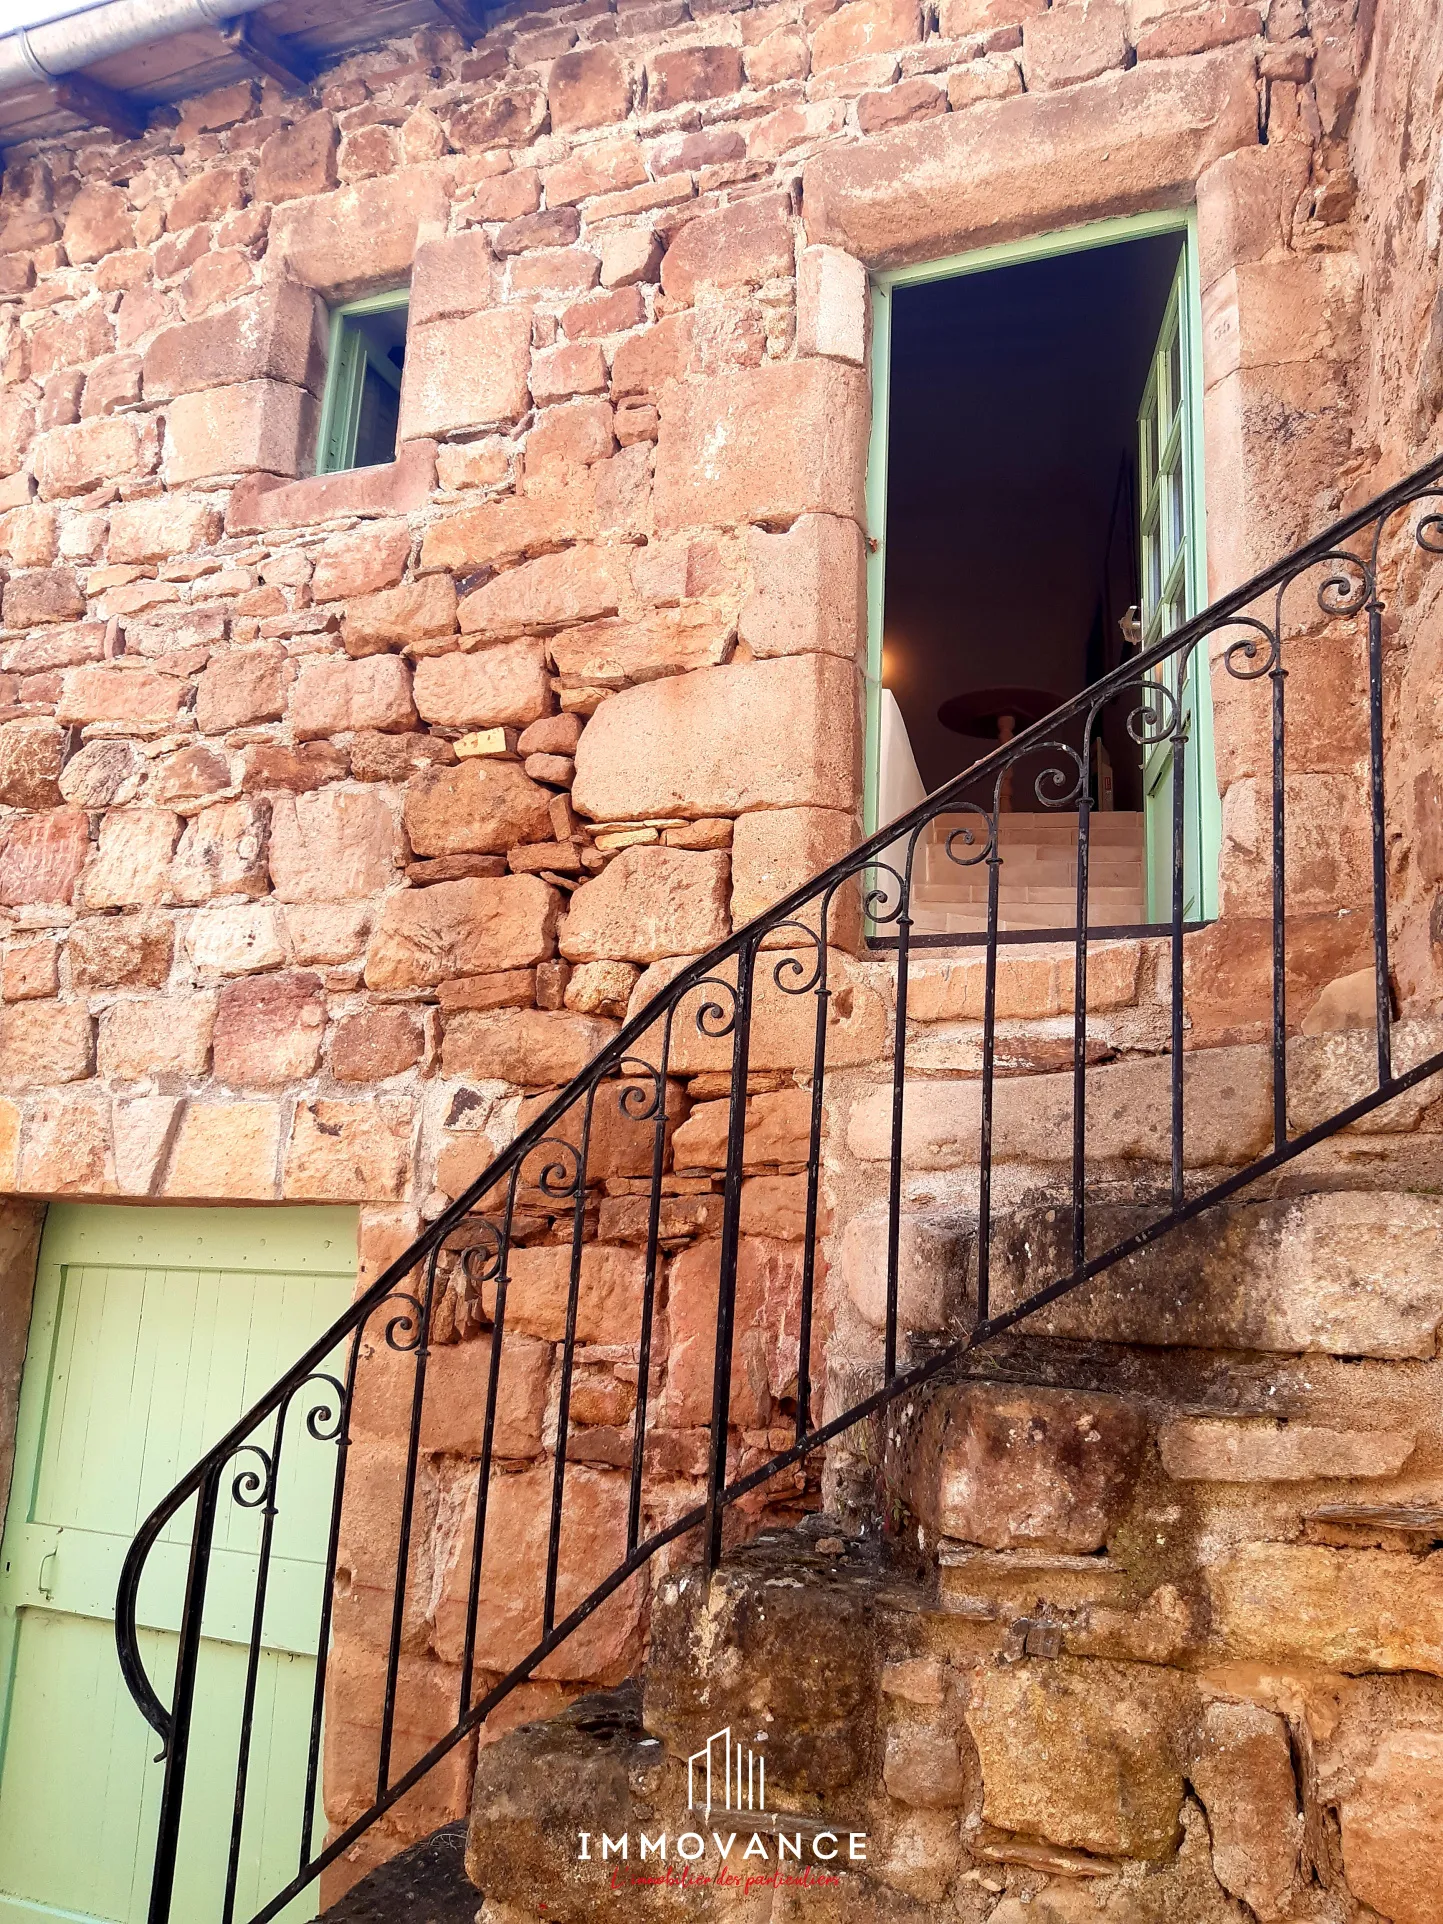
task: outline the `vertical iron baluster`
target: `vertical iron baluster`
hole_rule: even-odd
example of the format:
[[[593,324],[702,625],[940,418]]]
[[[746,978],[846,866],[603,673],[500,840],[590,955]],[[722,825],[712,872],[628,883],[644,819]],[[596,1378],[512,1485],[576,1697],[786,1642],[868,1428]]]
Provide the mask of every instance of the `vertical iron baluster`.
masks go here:
[[[816,1005],[814,1037],[801,1300],[799,1324],[795,1437],[800,1444],[810,1425],[811,1381],[810,1355],[812,1331],[816,1249],[828,1012],[831,993],[828,983],[828,916],[831,897],[822,898],[819,916],[819,949],[815,989]]]
[[[288,1396],[277,1413],[264,1497],[263,1524],[243,1698],[232,1822],[222,1913],[222,1924],[232,1924],[239,1868],[255,1701],[277,1505],[276,1501],[285,1423],[291,1400]]]
[[[1372,894],[1378,1075],[1380,1087],[1391,1079],[1391,1017],[1383,745],[1382,634],[1382,606],[1376,595],[1376,582],[1367,606],[1368,629],[1370,756],[1370,795],[1372,826]]]
[[[504,1331],[509,1257],[516,1194],[522,1169],[519,1162],[511,1171],[498,1246],[492,1326],[481,1456],[478,1467],[478,1480],[459,1697],[459,1716],[463,1718],[470,1709],[481,1574]]]
[[[704,1568],[709,1577],[721,1556],[723,1515],[722,1493],[725,1487],[741,1187],[744,1167],[746,1107],[753,981],[758,937],[744,944],[737,954],[737,985],[733,1019],[733,1051],[722,1230],[720,1249],[707,1503],[704,1530]]]
[[[389,1783],[389,1770],[409,1568],[409,1557],[420,1450],[420,1439],[436,1275],[440,1251],[438,1246],[429,1256],[415,1352],[416,1362],[398,1547],[398,1558],[377,1765],[377,1797],[384,1795]]]
[[[1072,1155],[1072,1238],[1074,1267],[1080,1267],[1084,1260],[1085,1229],[1086,1055],[1086,1003],[1088,948],[1088,904],[1091,802],[1084,759],[1078,808],[1074,998]]]
[[[575,1175],[570,1273],[559,1395],[543,1612],[543,1638],[554,1628],[569,1422],[569,1407],[574,1360],[585,1225],[586,1179],[591,1125],[598,1084],[593,1080],[586,1094]]]
[[[1185,890],[1185,766],[1187,731],[1185,712],[1180,699],[1170,761],[1172,793],[1172,853],[1170,963],[1170,1029],[1171,1085],[1170,1150],[1172,1203],[1177,1208],[1184,1201],[1183,925]],[[1179,667],[1178,688],[1185,692],[1194,657],[1190,650]]]
[[[197,1506],[180,1627],[175,1684],[172,1701],[172,1724],[163,1782],[154,1869],[147,1924],[169,1924],[174,1886],[205,1598],[212,1547],[222,1463],[209,1469],[197,1494]]]
[[[890,1381],[896,1373],[903,1126],[905,1095],[905,1067],[911,927],[910,900],[915,853],[926,823],[912,832],[900,881],[901,895],[897,920],[898,935],[891,1129],[889,1158],[884,1361],[884,1379]]]
[[[656,1084],[658,1109],[654,1122],[653,1153],[648,1215],[644,1288],[639,1342],[637,1395],[633,1416],[634,1429],[631,1478],[628,1508],[627,1555],[633,1553],[639,1541],[655,1296],[659,1256],[659,1227],[666,1148],[666,1089],[674,1005],[667,1007],[663,1025]]]
[[[349,1417],[353,1401],[356,1374],[364,1323],[355,1330],[350,1350],[341,1405],[338,1412],[337,1459],[321,1595],[321,1607],[318,1631],[316,1672],[314,1680],[300,1840],[298,1870],[303,1872],[309,1863],[319,1786],[320,1754],[334,1592],[349,1445]]]
[[[1276,659],[1269,673],[1272,691],[1272,849],[1273,871],[1272,900],[1272,1032],[1274,1147],[1281,1150],[1287,1139],[1286,986],[1285,895],[1285,748],[1284,670],[1281,657],[1282,635],[1281,609],[1280,605],[1275,640]]]
[[[1000,910],[1000,801],[995,793],[989,828],[987,924],[985,953],[977,1247],[977,1277],[976,1326],[985,1322],[990,1314],[991,1189],[999,914]]]

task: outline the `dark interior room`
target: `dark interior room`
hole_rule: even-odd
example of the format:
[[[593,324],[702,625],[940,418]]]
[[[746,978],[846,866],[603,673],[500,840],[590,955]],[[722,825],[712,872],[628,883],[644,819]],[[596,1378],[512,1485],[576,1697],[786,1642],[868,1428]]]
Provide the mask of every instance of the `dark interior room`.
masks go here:
[[[1136,419],[1183,241],[1171,233],[895,290],[893,296],[883,681],[896,697],[924,786],[930,791],[996,745],[999,707],[1011,701],[1018,729],[1114,667],[1128,649],[1119,623],[1137,598]],[[1115,704],[1103,728],[1117,810],[1141,807],[1139,756]],[[1024,767],[1011,785],[1013,809],[1036,809],[1032,769]]]

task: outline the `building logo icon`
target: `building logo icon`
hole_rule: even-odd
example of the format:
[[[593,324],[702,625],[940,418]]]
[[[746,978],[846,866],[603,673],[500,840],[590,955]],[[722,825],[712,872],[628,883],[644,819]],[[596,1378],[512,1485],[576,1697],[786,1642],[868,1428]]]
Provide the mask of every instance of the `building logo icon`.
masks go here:
[[[765,1810],[765,1758],[762,1753],[733,1740],[731,1726],[711,1734],[704,1747],[688,1758],[688,1809],[703,1809],[709,1817],[713,1807],[729,1810]]]

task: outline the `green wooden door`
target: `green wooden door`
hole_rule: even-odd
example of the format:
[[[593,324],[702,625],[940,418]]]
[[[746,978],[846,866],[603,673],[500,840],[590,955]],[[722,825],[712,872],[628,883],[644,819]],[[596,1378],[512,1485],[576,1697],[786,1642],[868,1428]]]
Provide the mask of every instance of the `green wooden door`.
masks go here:
[[[350,1301],[355,1277],[356,1216],[353,1209],[195,1210],[58,1205],[50,1209],[42,1245],[20,1408],[15,1471],[0,1557],[0,1924],[43,1919],[144,1920],[162,1774],[157,1739],[133,1705],[118,1670],[112,1615],[121,1562],[129,1539],[157,1499]],[[264,1630],[238,1888],[238,1916],[245,1917],[295,1872],[314,1673],[314,1634],[335,1451],[302,1436],[293,1417],[279,1486],[276,1549]],[[230,1836],[237,1742],[260,1526],[259,1512],[231,1504],[227,1478],[205,1621],[204,1699],[197,1701],[175,1912],[200,1924],[217,1921]],[[192,1513],[187,1507],[155,1549],[139,1596],[144,1659],[163,1701],[169,1696]],[[299,1900],[286,1919],[313,1915]]]
[[[1201,471],[1201,370],[1193,235],[1190,231],[1179,262],[1141,406],[1138,423],[1142,641],[1146,648],[1172,632],[1206,605],[1205,523]],[[1216,915],[1220,814],[1213,753],[1211,691],[1205,648],[1198,648],[1184,667],[1170,660],[1158,673],[1181,708],[1186,744],[1181,763],[1184,809],[1184,917],[1193,922]],[[1166,921],[1172,913],[1173,795],[1174,745],[1168,740],[1144,752],[1144,806],[1149,920]]]

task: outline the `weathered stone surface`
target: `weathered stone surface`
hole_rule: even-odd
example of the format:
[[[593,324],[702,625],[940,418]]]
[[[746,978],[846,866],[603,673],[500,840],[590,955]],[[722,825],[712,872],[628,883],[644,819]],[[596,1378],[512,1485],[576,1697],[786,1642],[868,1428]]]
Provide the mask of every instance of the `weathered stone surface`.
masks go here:
[[[1203,1050],[1189,1056],[1184,1091],[1185,1149],[1189,1161],[1199,1165],[1245,1162],[1264,1151],[1271,1136],[1270,1065],[1262,1049]],[[1166,1058],[1093,1067],[1087,1075],[1088,1150],[1091,1157],[1165,1162],[1170,1152],[1170,1077]],[[995,1089],[992,1153],[1000,1159],[1048,1163],[1071,1157],[1072,1076],[1068,1074],[1001,1078]],[[903,1154],[913,1168],[964,1167],[977,1162],[980,1137],[981,1081],[910,1083],[904,1112]],[[887,1155],[890,1142],[891,1089],[877,1089],[857,1102],[848,1131],[852,1151],[868,1161]]]
[[[271,381],[261,380],[184,394],[169,406],[166,417],[165,479],[174,487],[230,474],[257,472],[285,476],[299,475],[309,462],[315,434],[316,402],[305,389]]]
[[[391,463],[287,482],[267,473],[243,478],[232,493],[226,519],[228,533],[251,533],[308,525],[333,516],[406,513],[423,505],[435,481],[437,460],[435,443],[422,441],[406,444]]]
[[[860,837],[855,815],[843,810],[805,808],[757,810],[740,816],[735,823],[731,847],[732,921],[738,927],[764,911],[842,857]],[[829,915],[829,940],[850,946],[859,932],[860,892],[855,886],[839,891],[832,899]]]
[[[262,147],[255,185],[258,199],[281,202],[324,193],[336,184],[335,162],[337,135],[334,118],[327,111],[307,114],[271,135]]]
[[[1024,36],[1023,64],[1028,90],[1034,92],[1074,85],[1125,65],[1128,48],[1124,8],[1115,0],[1066,0],[1031,21]]]
[[[331,537],[316,553],[310,587],[313,600],[320,603],[391,588],[400,583],[410,555],[411,537],[409,526],[400,520],[373,523],[349,533]]]
[[[785,534],[773,534],[756,527],[748,532],[748,552],[754,587],[739,615],[739,635],[758,656],[824,651],[857,660],[865,631],[866,607],[865,543],[858,522],[831,515],[809,514],[799,517]]]
[[[243,799],[200,810],[187,824],[171,864],[171,885],[176,901],[200,904],[222,895],[261,896],[271,886],[266,857],[270,810],[267,803]]]
[[[585,1343],[621,1344],[639,1340],[645,1269],[645,1253],[634,1248],[589,1242],[583,1249],[577,1303],[577,1341]],[[508,1260],[507,1327],[551,1343],[564,1340],[570,1284],[571,1249],[568,1243],[515,1249],[513,1262]],[[494,1312],[494,1285],[483,1288],[483,1307],[488,1316]]]
[[[78,989],[126,987],[162,988],[169,977],[173,951],[173,927],[165,914],[143,912],[136,915],[88,919],[77,922],[69,932],[68,947],[72,985]]]
[[[653,54],[647,63],[648,104],[658,110],[729,94],[741,88],[743,73],[740,49],[727,45],[704,45],[669,49]]]
[[[411,1159],[409,1117],[395,1112],[391,1102],[347,1102],[319,1100],[298,1102],[284,1158],[282,1192],[290,1201],[390,1200],[404,1195]]]
[[[1436,1868],[1443,1850],[1443,1732],[1423,1729],[1386,1730],[1361,1781],[1340,1806],[1344,1867],[1349,1888],[1359,1901],[1398,1924],[1438,1924],[1440,1905]]]
[[[226,975],[250,973],[280,966],[287,958],[280,917],[272,905],[246,904],[202,910],[192,921],[185,940],[186,952],[199,970]]]
[[[1261,1203],[1218,1205],[1197,1223],[1174,1230],[1154,1251],[1124,1259],[1072,1296],[1038,1313],[1031,1326],[1060,1335],[1119,1342],[1397,1358],[1434,1356],[1443,1315],[1443,1212],[1433,1198],[1392,1193],[1342,1192]],[[993,1300],[1000,1306],[1017,1301],[1043,1277],[1062,1276],[1071,1270],[1071,1224],[1059,1212],[1026,1212],[994,1235]],[[1089,1213],[1088,1254],[1098,1253],[1156,1216],[1156,1210],[1098,1204]]]
[[[33,451],[33,467],[41,500],[54,500],[85,493],[98,484],[136,472],[143,464],[154,466],[153,452],[147,461],[137,424],[131,417],[96,417],[76,424],[56,426],[39,436]]]
[[[743,1428],[765,1428],[797,1369],[801,1297],[802,1255],[798,1244],[748,1236],[739,1243],[734,1318],[734,1357],[730,1409],[731,1421]],[[671,1339],[664,1407],[669,1425],[700,1428],[711,1422],[721,1242],[709,1239],[684,1248],[671,1263],[668,1284],[668,1310]]]
[[[87,265],[133,243],[134,228],[123,191],[107,183],[87,182],[73,200],[66,217],[63,238],[66,255],[73,266]]]
[[[547,840],[550,836],[549,792],[530,780],[517,763],[470,757],[454,768],[435,768],[418,775],[407,787],[404,811],[405,828],[414,853],[423,857],[472,851],[502,853],[517,844]]]
[[[560,1012],[511,1010],[455,1013],[446,1022],[442,1056],[443,1074],[499,1079],[523,1086],[548,1087],[568,1083],[615,1034],[618,1024],[599,1017]]]
[[[56,1095],[42,1095],[31,1103],[26,1128],[20,1144],[18,1191],[29,1194],[94,1196],[106,1194],[110,1187],[106,1164],[111,1147],[110,1103],[67,1091]]]
[[[791,276],[795,265],[789,201],[786,194],[755,195],[689,221],[666,250],[661,269],[662,289],[669,299],[685,302],[694,299],[699,287],[755,286],[774,277]]]
[[[1417,1444],[1414,1432],[1373,1429],[1346,1430],[1296,1423],[1281,1424],[1265,1418],[1251,1420],[1216,1417],[1180,1418],[1164,1425],[1159,1434],[1160,1455],[1167,1473],[1177,1479],[1227,1482],[1292,1481],[1332,1477],[1389,1476],[1401,1469]]]
[[[530,316],[526,309],[507,306],[432,322],[412,330],[408,340],[398,439],[407,440],[437,436],[461,430],[501,426],[517,420],[529,406]]]
[[[630,83],[624,64],[615,50],[603,45],[565,53],[551,63],[547,81],[547,93],[553,132],[580,130],[624,119],[630,106]]]
[[[1281,1717],[1254,1704],[1218,1702],[1206,1706],[1188,1775],[1208,1814],[1214,1872],[1222,1886],[1264,1921],[1286,1916],[1297,1876],[1303,1827],[1287,1726]]]
[[[579,811],[601,821],[674,814],[689,818],[737,814],[747,809],[812,806],[851,810],[857,793],[858,685],[854,669],[832,656],[810,655],[780,661],[725,665],[627,690],[602,703],[578,742],[573,802]]]
[[[574,893],[560,939],[560,952],[571,961],[586,963],[610,958],[649,964],[666,956],[701,953],[729,935],[728,894],[729,857],[724,853],[691,852],[658,847],[625,848],[593,882],[585,883]]]
[[[222,523],[221,513],[210,499],[168,495],[156,498],[117,504],[110,513],[106,553],[111,564],[140,563],[163,560],[209,544],[219,535]]]
[[[213,996],[202,994],[180,999],[154,997],[116,1001],[104,1014],[100,1026],[98,1065],[101,1075],[120,1080],[145,1080],[160,1076],[196,1077],[206,1074],[216,1007]]]
[[[850,0],[818,25],[812,39],[812,69],[819,73],[862,57],[896,49],[917,41],[922,33],[921,15],[914,0]]]
[[[229,650],[213,658],[197,679],[196,718],[201,732],[208,735],[223,734],[231,729],[280,718],[285,709],[285,650],[274,642],[263,642],[256,646]]]
[[[944,1536],[996,1549],[1028,1548],[1082,1555],[1101,1550],[1122,1519],[1140,1466],[1146,1431],[1142,1416],[1121,1399],[1059,1390],[968,1385],[942,1387],[922,1395],[913,1418],[901,1417],[890,1427],[887,1482],[931,1536]]]
[[[412,329],[437,320],[473,313],[492,304],[494,256],[486,235],[479,229],[425,242],[417,250],[412,274],[408,324]],[[518,176],[512,175],[500,177],[508,181]]]
[[[888,1730],[883,1768],[883,1782],[889,1796],[914,1808],[947,1809],[966,1803],[971,1789],[971,1774],[965,1766],[955,1731],[920,1723],[895,1724]]]
[[[743,1141],[743,1168],[748,1171],[778,1165],[797,1165],[809,1162],[811,1137],[811,1092],[789,1088],[757,1093],[746,1100]],[[678,1171],[722,1170],[727,1166],[731,1105],[729,1099],[696,1103],[673,1139],[673,1163]]]
[[[784,520],[812,512],[863,520],[869,410],[868,386],[861,370],[833,361],[805,360],[716,375],[708,381],[676,385],[661,391],[655,496],[658,525],[663,528]],[[787,419],[793,430],[784,438],[774,433],[777,419]]]
[[[382,910],[367,956],[366,983],[372,989],[431,987],[452,978],[528,967],[553,955],[560,899],[556,890],[532,875],[448,882],[391,896]]]
[[[422,719],[440,725],[470,729],[506,725],[524,727],[544,715],[552,704],[544,648],[540,642],[523,639],[480,649],[473,653],[452,653],[424,659],[416,664],[412,694]]]
[[[420,1062],[425,1042],[423,1025],[417,1014],[407,1008],[383,1005],[343,1019],[336,1026],[331,1040],[330,1057],[331,1072],[338,1080],[360,1083],[377,1082],[405,1072]]]
[[[176,1135],[183,1106],[179,1097],[133,1095],[115,1099],[110,1107],[116,1187],[121,1195],[150,1196],[157,1194]]]
[[[451,576],[432,575],[404,585],[363,596],[348,603],[343,622],[343,638],[347,653],[359,657],[387,649],[407,647],[416,655],[434,652],[428,645],[448,640],[456,631],[456,588]]]
[[[280,1141],[280,1109],[274,1102],[189,1102],[183,1109],[163,1186],[165,1195],[172,1200],[272,1200],[278,1195],[277,1164]]]
[[[735,627],[726,612],[700,603],[672,609],[663,609],[639,618],[591,622],[561,631],[550,640],[549,652],[563,683],[586,688],[615,688],[722,663],[728,654]]]
[[[77,900],[88,908],[128,907],[158,903],[169,893],[171,858],[184,826],[181,817],[167,810],[140,808],[112,811],[102,821],[97,848],[77,884]]]
[[[318,1065],[326,1020],[325,997],[319,976],[303,972],[285,972],[236,979],[221,989],[216,1010],[214,1037],[216,1079],[237,1088],[267,1088],[310,1077]]]
[[[414,728],[419,718],[412,698],[410,668],[398,655],[380,654],[360,659],[318,659],[303,665],[291,690],[289,706],[291,725],[297,740],[323,739],[359,729],[400,733]]]
[[[620,592],[612,557],[603,550],[581,547],[553,555],[545,555],[504,572],[460,602],[459,619],[462,632],[485,641],[496,641],[533,631],[545,631],[616,614]]]
[[[93,1072],[95,1059],[93,1023],[84,1006],[43,1001],[32,1001],[0,1006],[0,1076],[6,1089],[43,1089],[55,1084],[83,1080]]]
[[[970,1256],[971,1232],[942,1214],[905,1209],[899,1220],[897,1313],[901,1330],[933,1331],[945,1328],[949,1310],[959,1302]],[[884,1329],[887,1321],[888,1213],[884,1205],[850,1214],[843,1233],[840,1252],[841,1275],[850,1299],[863,1319],[873,1328]]]
[[[41,624],[70,621],[84,614],[87,602],[72,568],[47,568],[11,576],[4,586],[0,617],[8,628],[26,628]]]
[[[936,257],[1095,216],[1100,207],[1122,212],[1152,203],[1169,190],[1190,189],[1202,171],[1223,154],[1258,143],[1251,55],[1225,50],[1182,63],[1151,62],[1074,87],[998,101],[984,109],[917,123],[856,146],[834,148],[809,161],[802,176],[808,241],[840,247],[872,266]]]
[[[519,1661],[539,1639],[547,1554],[552,1470],[548,1464],[492,1481],[487,1510],[487,1553],[483,1564],[476,1637],[493,1661],[509,1664]],[[628,1479],[575,1465],[568,1473],[567,1524],[562,1534],[556,1604],[558,1618],[576,1607],[596,1584],[598,1572],[613,1568],[625,1555]],[[634,1580],[606,1603],[536,1669],[539,1677],[616,1681],[629,1674],[638,1656],[646,1593]],[[463,1513],[443,1573],[442,1594],[435,1613],[435,1646],[444,1659],[458,1661],[463,1646],[470,1573],[471,1513]]]
[[[1443,1552],[1420,1559],[1384,1551],[1335,1549],[1301,1544],[1260,1542],[1243,1544],[1219,1557],[1206,1571],[1215,1637],[1231,1656],[1315,1662],[1344,1672],[1417,1670],[1443,1676]]]
[[[68,903],[72,898],[78,878],[91,853],[87,818],[82,811],[59,809],[49,813],[12,818],[0,840],[0,903],[7,907],[38,903]]]
[[[198,390],[254,381],[274,381],[319,391],[324,382],[327,348],[325,307],[309,289],[282,281],[231,307],[157,334],[145,352],[143,374],[146,401],[167,400]]]
[[[38,719],[13,722],[0,726],[0,802],[12,807],[40,810],[54,806],[62,795],[58,785],[64,753],[64,732],[52,722]]]
[[[339,901],[376,895],[395,879],[398,856],[398,827],[384,799],[368,788],[330,786],[313,795],[277,796],[273,806],[269,859],[275,894],[281,902]]]
[[[984,1787],[983,1818],[994,1825],[1093,1853],[1156,1860],[1170,1856],[1179,1841],[1183,1785],[1183,1745],[1195,1687],[1186,1676],[1151,1665],[1063,1660],[978,1670],[966,1719],[981,1758]]]
[[[332,301],[403,277],[409,272],[422,223],[446,224],[448,205],[445,183],[439,171],[419,166],[277,208],[269,228],[269,257],[288,269],[292,277]]]

